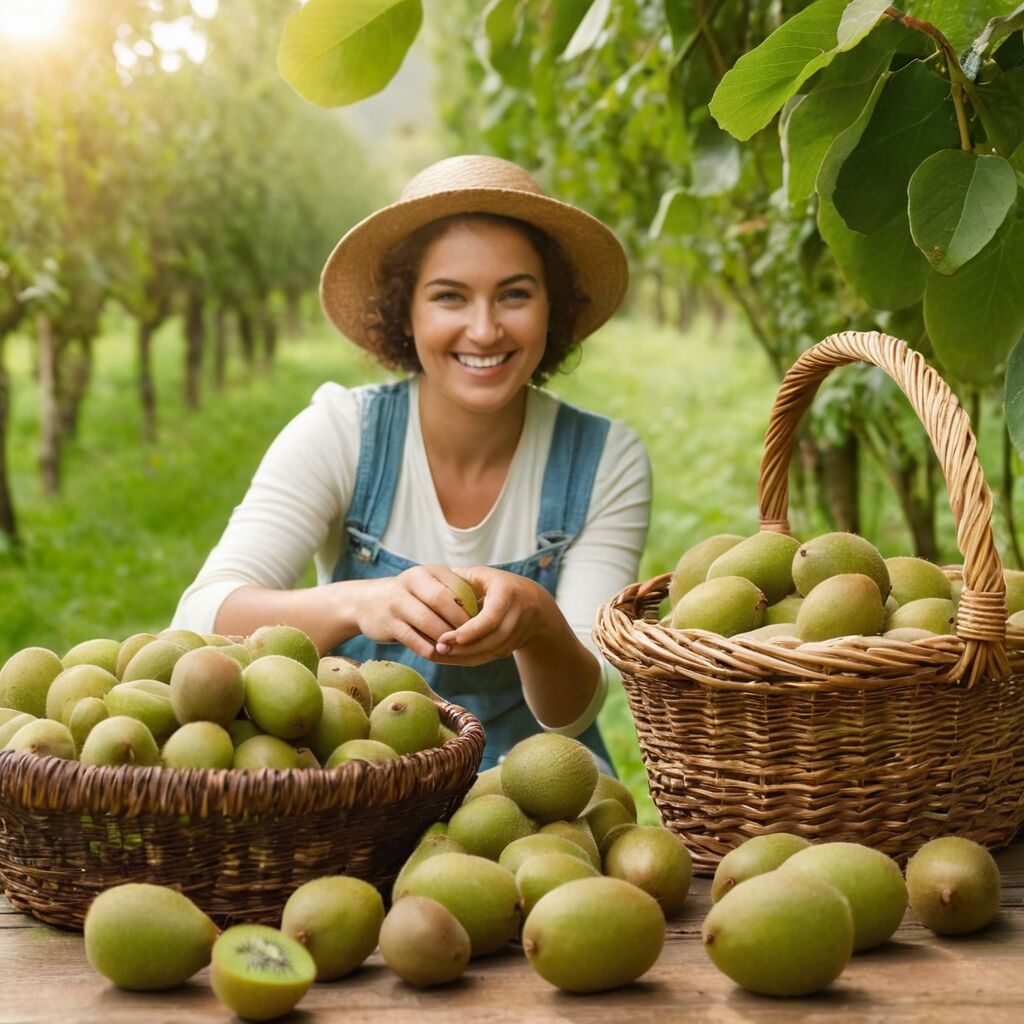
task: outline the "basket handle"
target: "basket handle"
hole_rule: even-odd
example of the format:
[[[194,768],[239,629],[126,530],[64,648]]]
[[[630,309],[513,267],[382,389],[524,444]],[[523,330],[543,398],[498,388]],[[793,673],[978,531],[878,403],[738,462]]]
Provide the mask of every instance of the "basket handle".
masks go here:
[[[943,378],[903,341],[877,332],[843,332],[831,335],[802,354],[785,374],[771,413],[760,470],[759,499],[761,530],[789,533],[788,510],[789,468],[799,422],[821,383],[832,369],[857,361],[880,367],[901,387],[922,422],[941,465],[957,527],[957,545],[964,559],[964,583],[955,624],[956,635],[964,642],[964,649],[951,674],[971,685],[983,676],[1003,679],[1010,673],[1005,648],[1006,613],[1005,584],[991,529],[992,498],[977,457],[975,440],[968,416]]]

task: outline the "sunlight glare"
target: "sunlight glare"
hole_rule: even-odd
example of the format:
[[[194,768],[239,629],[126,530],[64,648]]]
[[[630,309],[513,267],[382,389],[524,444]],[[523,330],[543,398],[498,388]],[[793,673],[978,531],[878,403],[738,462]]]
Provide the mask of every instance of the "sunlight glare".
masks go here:
[[[0,0],[0,34],[24,40],[36,40],[57,34],[62,27],[68,11],[68,0]]]

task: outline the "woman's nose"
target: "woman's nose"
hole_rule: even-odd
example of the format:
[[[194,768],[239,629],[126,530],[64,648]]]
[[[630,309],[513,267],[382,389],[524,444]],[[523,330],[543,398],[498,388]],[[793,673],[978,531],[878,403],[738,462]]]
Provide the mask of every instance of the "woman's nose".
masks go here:
[[[477,344],[492,344],[501,339],[503,331],[497,312],[491,302],[482,299],[472,305],[469,323],[467,327],[467,336]]]

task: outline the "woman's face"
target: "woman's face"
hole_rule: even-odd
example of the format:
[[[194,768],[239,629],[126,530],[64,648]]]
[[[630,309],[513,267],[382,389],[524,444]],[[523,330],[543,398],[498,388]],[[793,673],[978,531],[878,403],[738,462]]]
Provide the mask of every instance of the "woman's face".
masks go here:
[[[546,347],[549,307],[541,257],[525,234],[513,226],[485,220],[468,220],[455,223],[426,249],[410,301],[410,328],[424,375],[423,384],[469,410],[481,412],[500,410],[519,395],[538,367]]]

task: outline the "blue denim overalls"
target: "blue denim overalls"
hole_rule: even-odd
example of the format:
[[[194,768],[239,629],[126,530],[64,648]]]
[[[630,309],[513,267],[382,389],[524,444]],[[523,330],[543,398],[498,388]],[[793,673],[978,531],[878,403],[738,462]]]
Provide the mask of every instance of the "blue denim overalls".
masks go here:
[[[390,577],[417,564],[383,548],[380,542],[390,517],[402,460],[410,405],[408,381],[367,388],[364,394],[360,454],[353,496],[344,525],[348,536],[333,574],[333,581]],[[495,567],[533,579],[555,596],[562,555],[584,525],[595,474],[609,428],[609,420],[564,403],[560,404],[543,482],[535,552],[524,559]],[[386,659],[411,665],[424,675],[429,685],[444,698],[469,710],[483,723],[487,739],[481,770],[492,767],[517,741],[542,730],[524,701],[514,657],[509,656],[475,668],[430,663],[399,643],[377,643],[359,634],[339,646],[334,653],[358,660]],[[605,763],[601,769],[610,771],[610,760],[595,722],[578,737]]]

